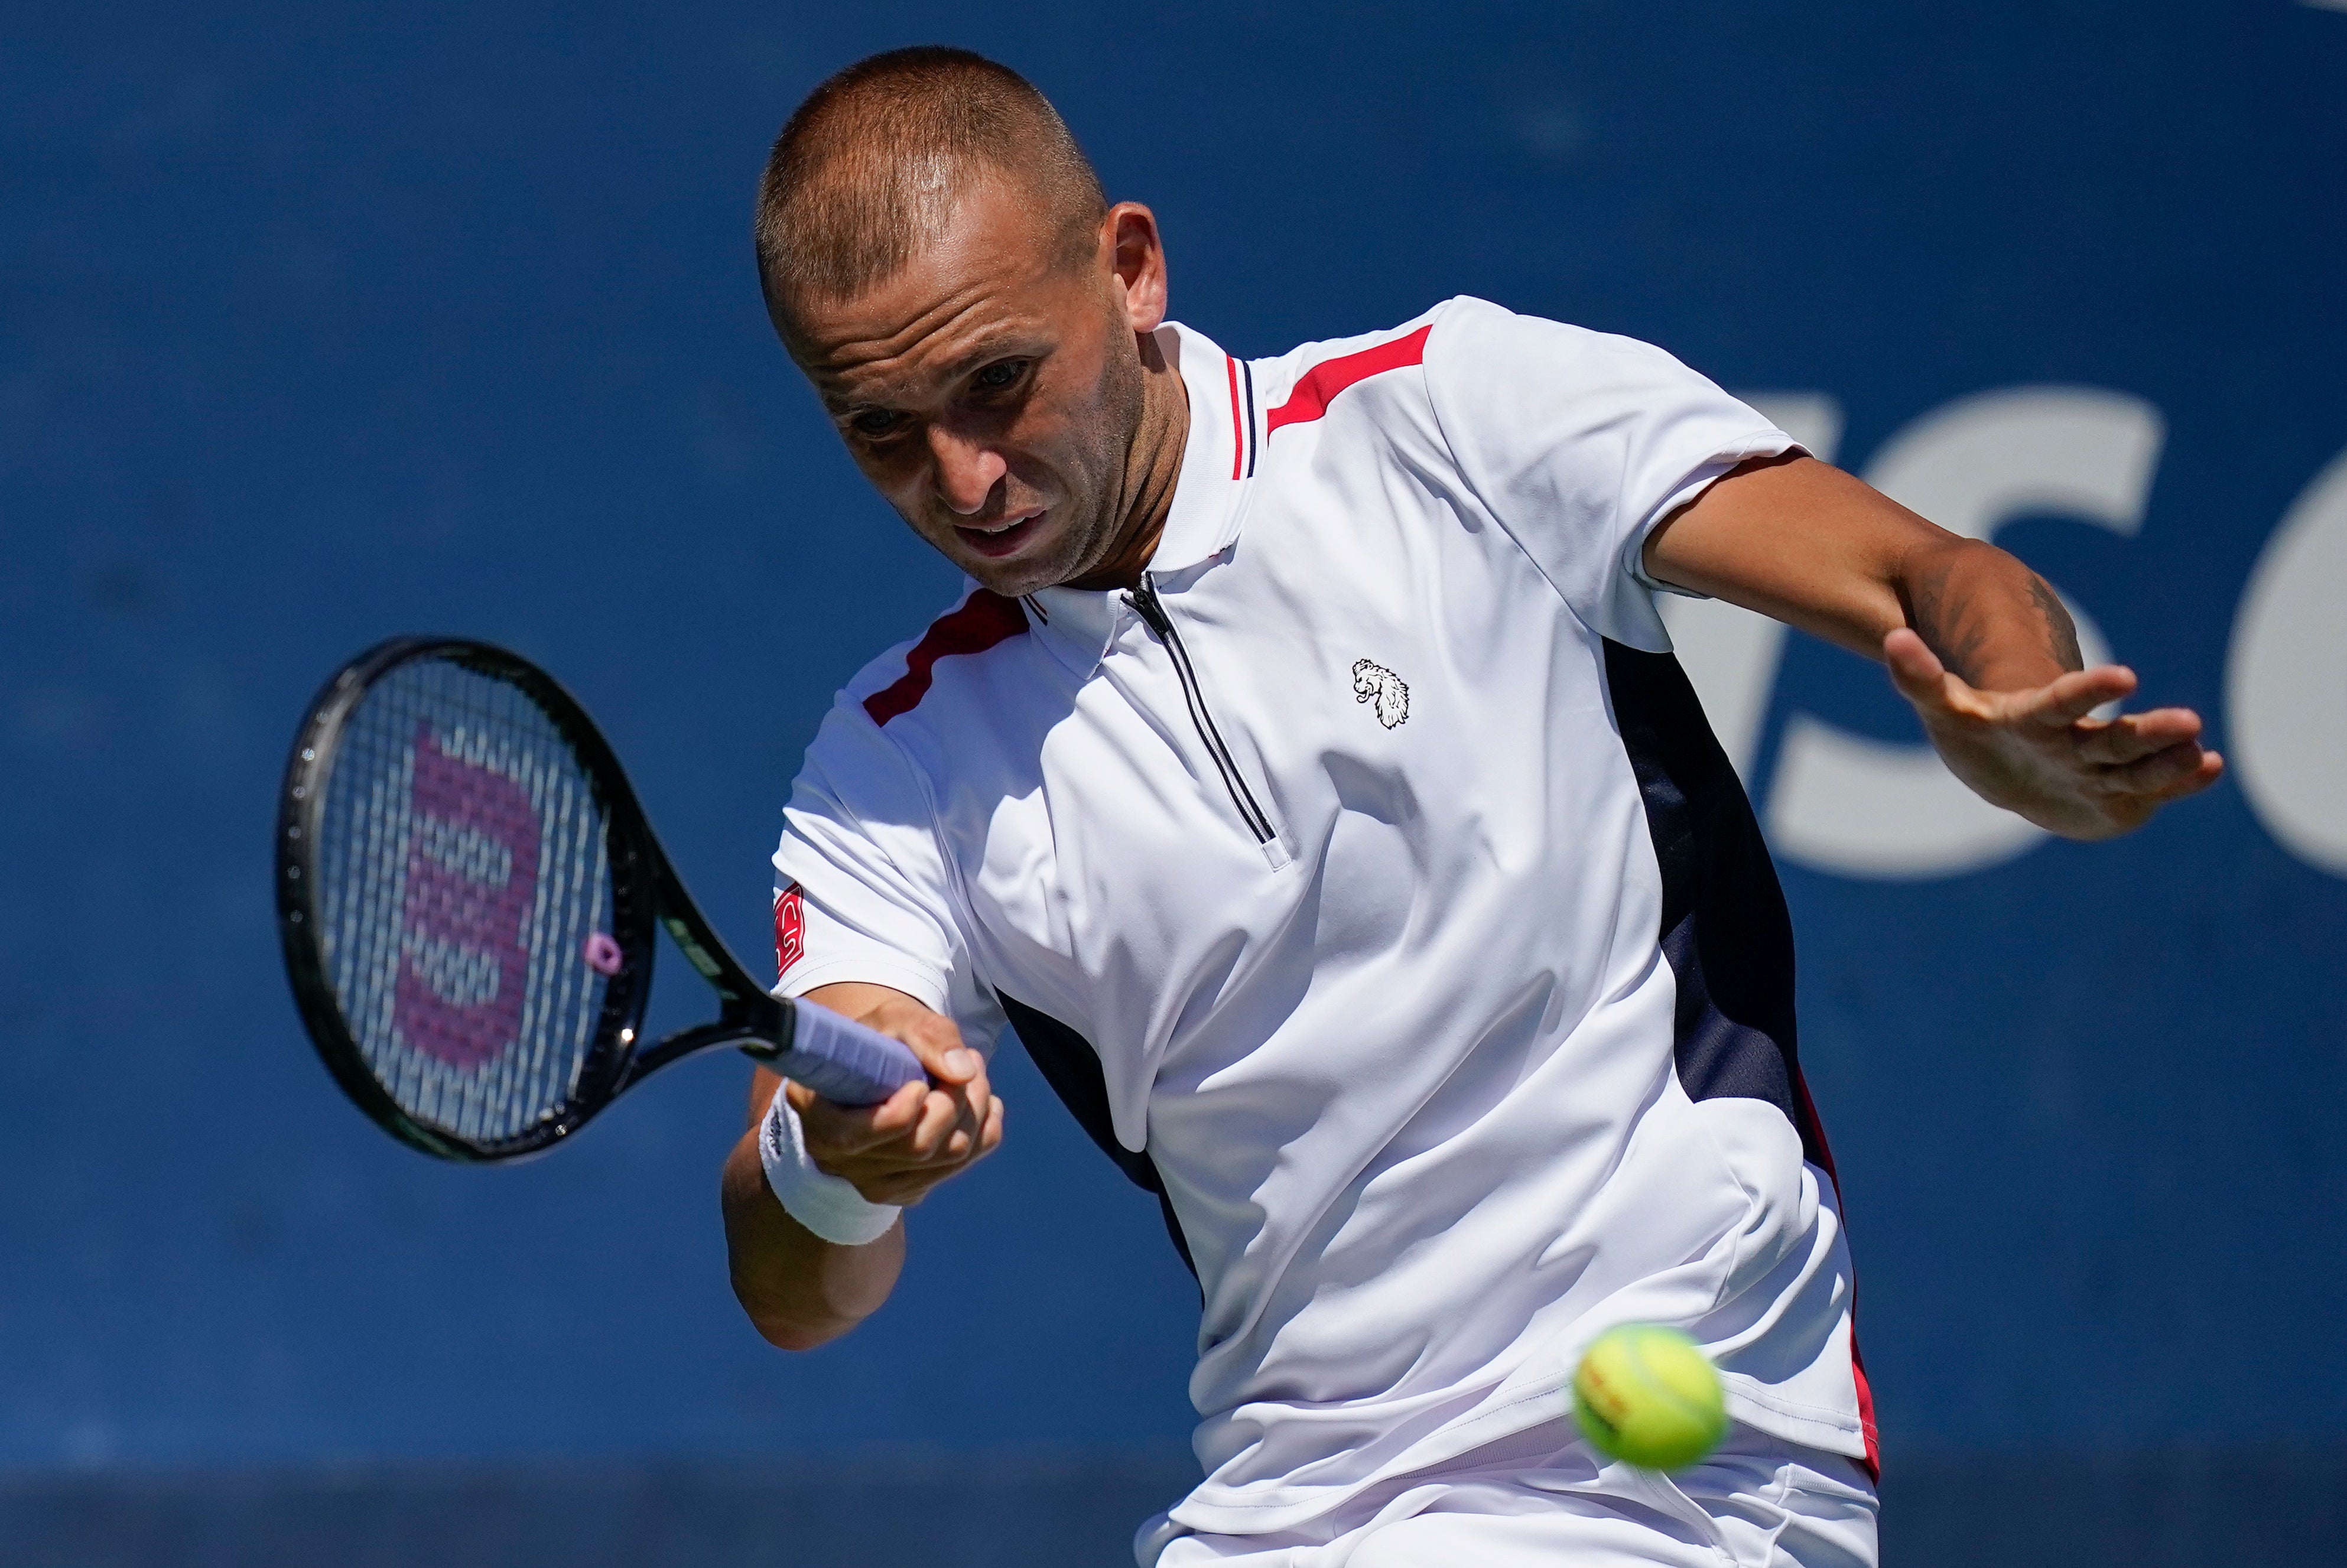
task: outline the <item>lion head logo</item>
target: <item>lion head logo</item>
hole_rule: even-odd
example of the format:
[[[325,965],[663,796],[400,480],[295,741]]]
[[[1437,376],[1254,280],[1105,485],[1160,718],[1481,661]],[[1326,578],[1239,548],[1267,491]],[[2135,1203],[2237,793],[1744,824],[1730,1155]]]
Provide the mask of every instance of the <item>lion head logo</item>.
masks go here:
[[[1409,715],[1409,688],[1397,675],[1368,659],[1361,659],[1353,665],[1353,688],[1358,702],[1374,703],[1375,716],[1385,728],[1393,729],[1405,723]]]

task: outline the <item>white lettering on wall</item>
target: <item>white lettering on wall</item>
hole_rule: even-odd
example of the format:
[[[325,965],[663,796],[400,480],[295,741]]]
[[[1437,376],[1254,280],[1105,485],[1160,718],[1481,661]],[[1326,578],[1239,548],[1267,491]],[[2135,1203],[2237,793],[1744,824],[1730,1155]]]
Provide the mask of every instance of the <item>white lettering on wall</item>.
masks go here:
[[[2308,486],[2264,546],[2236,613],[2227,669],[2228,752],[2240,785],[2262,825],[2291,853],[2333,874],[2347,875],[2347,616],[2339,600],[2347,588],[2347,453],[2342,453]]]

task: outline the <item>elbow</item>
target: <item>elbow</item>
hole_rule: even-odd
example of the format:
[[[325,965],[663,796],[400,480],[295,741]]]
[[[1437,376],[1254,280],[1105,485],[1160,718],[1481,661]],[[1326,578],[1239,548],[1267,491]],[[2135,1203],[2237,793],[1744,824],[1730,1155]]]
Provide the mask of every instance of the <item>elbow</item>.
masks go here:
[[[765,1342],[778,1349],[792,1352],[812,1351],[840,1338],[852,1330],[861,1319],[830,1316],[813,1321],[768,1297],[737,1275],[733,1282],[735,1297],[753,1328]]]
[[[847,1332],[847,1328],[800,1328],[797,1324],[758,1324],[758,1337],[776,1349],[820,1349]]]
[[[815,1350],[842,1337],[847,1330],[847,1326],[816,1328],[775,1319],[761,1319],[753,1315],[752,1320],[762,1338],[775,1348],[789,1352],[804,1352]]]
[[[870,1246],[846,1247],[822,1241],[790,1218],[770,1191],[752,1139],[745,1136],[724,1168],[723,1205],[730,1284],[739,1305],[762,1339],[782,1350],[810,1351],[844,1337],[886,1301],[901,1266],[903,1245],[901,1225]]]

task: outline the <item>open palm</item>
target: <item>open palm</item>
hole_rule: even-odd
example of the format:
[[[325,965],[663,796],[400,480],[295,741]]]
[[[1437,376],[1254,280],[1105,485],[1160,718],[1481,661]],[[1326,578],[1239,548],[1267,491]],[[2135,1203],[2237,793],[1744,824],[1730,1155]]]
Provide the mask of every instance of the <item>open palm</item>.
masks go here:
[[[2094,709],[2133,694],[2137,683],[2132,671],[2113,664],[2066,673],[2034,691],[1995,692],[1976,689],[1948,670],[1915,631],[1901,627],[1886,636],[1882,651],[1895,686],[1914,706],[1933,745],[1954,774],[1982,797],[2052,832],[2081,841],[2116,836],[2138,827],[2164,804],[2203,790],[2223,773],[2223,758],[2200,744],[2202,720],[2188,708],[2162,708],[2106,720],[2093,716]]]

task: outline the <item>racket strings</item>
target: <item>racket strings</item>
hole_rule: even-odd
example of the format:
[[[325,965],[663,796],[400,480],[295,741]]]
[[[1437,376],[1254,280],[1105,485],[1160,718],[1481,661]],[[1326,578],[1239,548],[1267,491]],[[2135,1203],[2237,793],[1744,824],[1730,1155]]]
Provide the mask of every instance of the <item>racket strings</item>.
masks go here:
[[[605,817],[590,778],[553,722],[523,690],[445,659],[426,658],[395,667],[371,687],[346,720],[329,780],[318,844],[322,948],[343,1011],[367,1068],[414,1120],[478,1143],[511,1136],[559,1112],[572,1095],[594,1040],[608,981],[585,960],[589,938],[611,930],[612,897]]]

